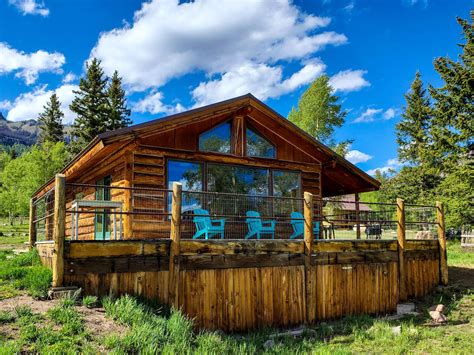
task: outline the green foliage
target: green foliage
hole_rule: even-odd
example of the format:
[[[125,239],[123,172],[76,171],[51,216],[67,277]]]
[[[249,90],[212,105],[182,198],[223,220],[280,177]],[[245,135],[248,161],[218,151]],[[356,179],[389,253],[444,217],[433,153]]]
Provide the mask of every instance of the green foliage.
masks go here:
[[[125,127],[131,124],[133,122],[129,119],[131,112],[127,107],[126,103],[125,92],[122,87],[122,78],[119,76],[117,71],[115,71],[111,79],[110,85],[107,90],[108,104],[109,113],[108,115],[109,123],[107,129],[111,130]]]
[[[56,143],[57,142],[62,142],[64,138],[62,119],[64,115],[60,108],[61,104],[56,94],[57,93],[53,93],[50,98],[48,102],[44,107],[44,111],[40,114],[38,120],[41,124],[40,128],[41,130],[38,140],[39,143],[50,142]]]
[[[82,305],[88,308],[93,308],[98,306],[99,302],[98,303],[98,298],[95,296],[84,296],[82,300]]]
[[[21,215],[26,216],[29,212],[29,200],[31,196],[39,187],[50,179],[58,171],[63,167],[69,156],[64,142],[53,143],[49,142],[45,142],[42,146],[34,146],[28,151],[17,158],[9,161],[1,173],[1,178],[2,184],[0,192],[0,213],[4,215],[16,216]]]
[[[126,107],[125,93],[121,86],[121,79],[116,71],[114,74],[110,84],[107,88],[108,79],[105,75],[98,59],[94,58],[88,63],[86,63],[86,76],[80,79],[79,90],[73,92],[76,96],[70,106],[70,108],[77,116],[73,125],[72,140],[70,146],[70,151],[75,154],[79,152],[96,136],[109,130],[125,127],[131,123],[129,118],[130,114],[130,110]]]
[[[52,273],[48,268],[41,266],[38,254],[36,250],[32,250],[32,251],[18,255],[13,255],[9,252],[4,252],[0,254],[0,290],[4,291],[5,287],[7,292],[2,292],[2,293],[14,295],[10,290],[10,286],[16,289],[25,290],[32,296],[36,298],[42,298],[46,297],[48,289],[50,286],[52,278]]]
[[[329,84],[329,77],[326,75],[322,75],[315,80],[303,94],[298,102],[298,106],[292,108],[288,116],[288,119],[315,138],[329,145],[336,145],[332,137],[335,128],[343,125],[347,113],[338,102],[339,98],[333,94],[333,90]]]
[[[15,320],[15,316],[9,311],[0,310],[0,324],[4,324],[13,322]]]

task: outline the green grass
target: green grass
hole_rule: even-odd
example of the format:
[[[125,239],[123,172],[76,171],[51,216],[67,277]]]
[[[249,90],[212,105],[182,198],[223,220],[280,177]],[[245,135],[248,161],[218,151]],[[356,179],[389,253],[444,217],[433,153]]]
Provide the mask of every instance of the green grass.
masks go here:
[[[10,224],[7,218],[0,218],[0,246],[5,245],[11,246],[14,245],[20,245],[28,241],[28,235],[29,231],[28,222],[28,218],[23,218],[23,223],[19,224],[16,218],[14,225],[10,225]]]
[[[84,296],[82,300],[82,305],[88,308],[93,308],[98,306],[99,304],[98,297],[94,296]]]
[[[461,245],[459,241],[447,241],[447,249],[448,263],[450,266],[463,267],[474,268],[474,251],[470,252],[464,251],[461,249]]]
[[[33,250],[28,252],[15,255],[10,251],[0,251],[0,299],[10,298],[18,294],[18,290],[26,290],[29,295],[36,298],[42,298],[46,297],[48,289],[51,283],[52,275],[50,270],[42,265],[36,250]]]

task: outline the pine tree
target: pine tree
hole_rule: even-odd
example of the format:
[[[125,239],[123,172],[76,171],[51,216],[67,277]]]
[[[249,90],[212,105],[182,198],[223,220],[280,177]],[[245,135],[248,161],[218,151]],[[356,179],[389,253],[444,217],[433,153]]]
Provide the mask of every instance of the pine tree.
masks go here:
[[[329,84],[329,77],[325,74],[316,79],[304,93],[299,100],[297,109],[293,107],[287,118],[315,138],[329,145],[335,146],[334,140],[332,137],[335,127],[342,127],[347,113],[338,103],[339,98],[333,94],[333,90]]]
[[[50,98],[50,99],[44,107],[44,111],[39,115],[38,120],[41,124],[40,128],[41,130],[38,141],[39,143],[50,142],[54,143],[64,141],[64,132],[63,134],[64,127],[62,123],[62,119],[64,115],[60,108],[61,103],[58,99],[57,95],[53,93]]]
[[[80,79],[79,90],[75,91],[76,96],[70,106],[71,111],[78,114],[73,125],[72,140],[70,148],[73,153],[77,153],[87,145],[93,138],[109,129],[109,104],[106,89],[107,79],[100,65],[100,61],[94,58],[90,63],[86,63],[86,76]]]
[[[432,118],[431,113],[430,101],[426,94],[421,78],[421,74],[417,72],[414,80],[411,85],[411,90],[405,96],[407,104],[402,115],[403,119],[396,125],[397,142],[399,146],[398,150],[399,154],[399,160],[404,163],[419,164],[429,161],[427,156],[430,146],[430,137],[429,132]]]
[[[459,62],[446,57],[437,58],[434,63],[435,70],[439,73],[445,84],[440,88],[430,87],[430,93],[434,101],[434,118],[432,129],[434,144],[433,148],[437,150],[439,155],[444,158],[444,163],[453,166],[468,153],[469,145],[472,141],[474,136],[474,30],[473,23],[457,17],[458,22],[462,28],[466,43],[460,45],[462,52],[459,57]],[[470,15],[474,20],[474,10]]]
[[[107,92],[109,107],[109,116],[108,125],[107,129],[111,130],[126,127],[132,123],[129,117],[131,113],[130,109],[128,109],[126,103],[125,92],[122,88],[122,78],[119,76],[117,71],[115,71],[111,79],[111,82],[108,88]]]

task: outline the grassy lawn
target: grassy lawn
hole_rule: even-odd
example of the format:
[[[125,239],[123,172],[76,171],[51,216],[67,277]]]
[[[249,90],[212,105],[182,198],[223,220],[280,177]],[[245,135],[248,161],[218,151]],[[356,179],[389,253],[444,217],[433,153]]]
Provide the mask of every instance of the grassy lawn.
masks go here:
[[[274,354],[303,353],[417,353],[439,353],[474,354],[474,254],[462,252],[458,242],[449,242],[448,249],[450,272],[450,286],[442,289],[417,302],[418,316],[412,316],[399,320],[390,320],[368,316],[348,317],[342,320],[323,323],[307,328],[307,334],[297,338],[287,337],[274,338],[274,345],[268,348],[264,345],[277,330],[269,329],[243,334],[224,334],[220,332],[194,331],[192,321],[184,317],[181,313],[159,305],[150,304],[129,296],[116,299],[105,298],[99,301],[93,297],[55,301],[33,301],[31,297],[41,298],[45,294],[51,276],[48,270],[38,265],[37,254],[29,252],[15,257],[7,250],[0,253],[0,324],[0,354],[17,353],[21,351],[44,353],[143,353],[200,353],[215,354],[270,353]],[[448,326],[434,326],[431,322],[426,308],[441,302],[447,306]]]
[[[7,218],[0,218],[0,250],[4,249],[3,250],[19,246],[28,241],[28,234],[29,230],[28,223],[28,218],[23,218],[21,225],[18,218],[15,219],[13,225],[10,224]]]

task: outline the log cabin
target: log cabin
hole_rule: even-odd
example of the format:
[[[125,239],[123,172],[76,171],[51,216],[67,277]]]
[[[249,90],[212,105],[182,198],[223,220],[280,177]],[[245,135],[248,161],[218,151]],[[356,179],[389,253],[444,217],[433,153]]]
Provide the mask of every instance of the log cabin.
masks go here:
[[[169,238],[169,215],[170,205],[167,191],[174,182],[182,182],[183,190],[204,191],[219,193],[301,198],[304,192],[310,192],[317,198],[354,194],[379,189],[379,182],[358,168],[250,94],[221,102],[98,135],[91,143],[61,170],[69,187],[66,193],[66,206],[68,211],[94,206],[94,201],[111,201],[105,205],[96,205],[93,212],[80,214],[74,218],[73,212],[66,215],[66,238],[82,240],[100,240],[115,239],[119,229],[120,239]],[[52,179],[39,189],[33,196],[33,200],[38,200],[55,185]],[[105,211],[110,208],[120,208],[120,224]],[[195,209],[195,200],[183,200],[183,211]],[[45,230],[46,239],[51,239],[51,233]]]

